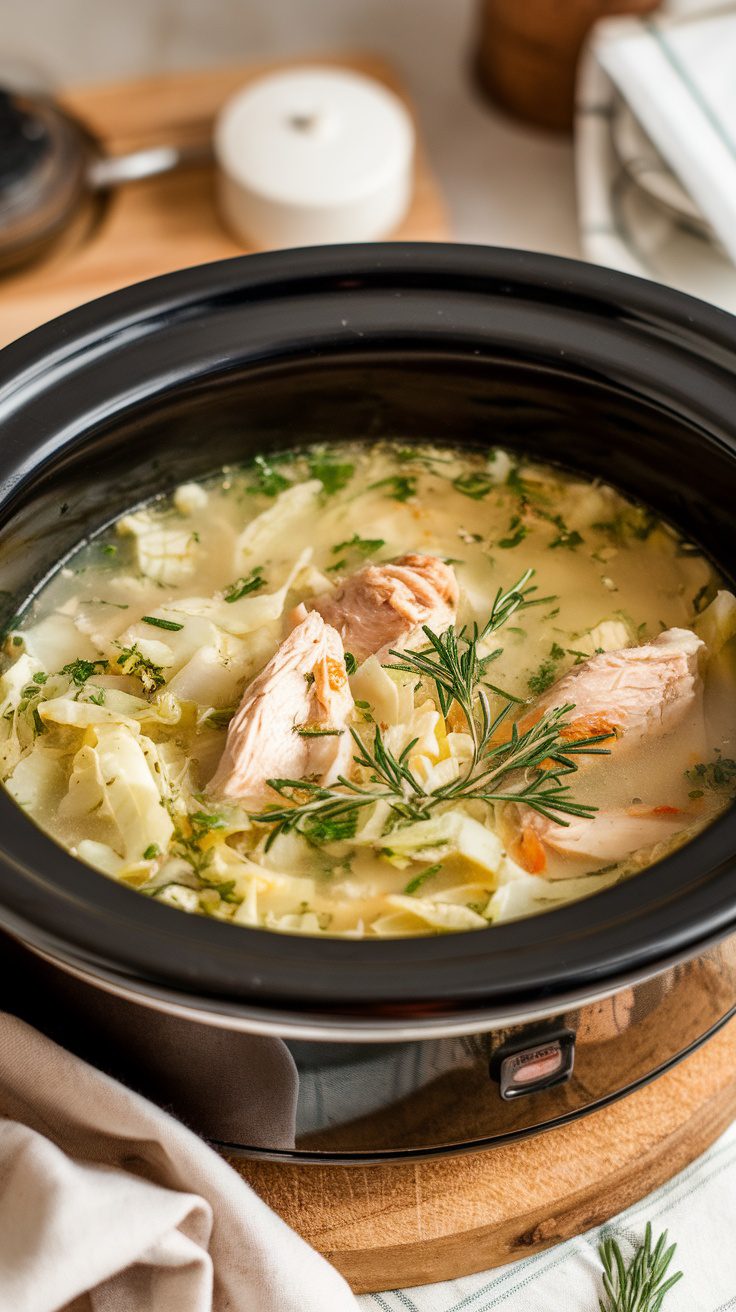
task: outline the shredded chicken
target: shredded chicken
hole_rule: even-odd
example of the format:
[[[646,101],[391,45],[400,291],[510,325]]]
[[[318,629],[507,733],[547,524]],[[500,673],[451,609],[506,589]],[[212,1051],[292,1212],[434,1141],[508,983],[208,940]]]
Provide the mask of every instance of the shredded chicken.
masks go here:
[[[391,563],[367,566],[345,580],[336,591],[318,597],[310,603],[340,634],[345,648],[360,662],[375,652],[380,658],[386,656],[391,648],[402,648],[421,626],[427,625],[437,632],[443,632],[455,619],[458,599],[458,585],[452,568],[436,557],[417,554],[408,554]]]
[[[634,749],[654,734],[665,734],[681,724],[703,694],[700,667],[705,649],[703,642],[689,630],[670,629],[648,644],[596,655],[568,672],[541,698],[519,724],[522,729],[530,728],[545,712],[573,703],[574,711],[561,737],[570,741],[602,734],[612,735],[601,746],[611,750]],[[578,856],[604,862],[618,861],[638,850],[664,841],[684,826],[687,818],[675,808],[665,805],[644,811],[636,808],[601,811],[590,818],[570,817],[568,825],[559,824],[525,807],[511,807],[507,816],[517,833],[513,846],[518,861],[532,873],[543,874],[547,866],[547,847],[564,856]],[[601,758],[578,756],[578,765]]]
[[[346,724],[354,704],[346,673],[343,649],[339,634],[314,610],[285,638],[270,661],[247,688],[240,705],[229,726],[225,749],[208,791],[226,798],[277,800],[276,794],[267,784],[269,778],[315,778],[329,784],[348,768],[352,754],[351,738]]]

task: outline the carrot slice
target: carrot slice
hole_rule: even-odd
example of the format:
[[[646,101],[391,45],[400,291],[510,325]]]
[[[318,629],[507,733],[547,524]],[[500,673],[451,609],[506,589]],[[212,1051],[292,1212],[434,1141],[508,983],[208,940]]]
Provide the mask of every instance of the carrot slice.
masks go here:
[[[547,856],[541,840],[535,831],[529,827],[525,827],[522,831],[518,844],[518,858],[520,863],[530,874],[541,874],[547,867]]]

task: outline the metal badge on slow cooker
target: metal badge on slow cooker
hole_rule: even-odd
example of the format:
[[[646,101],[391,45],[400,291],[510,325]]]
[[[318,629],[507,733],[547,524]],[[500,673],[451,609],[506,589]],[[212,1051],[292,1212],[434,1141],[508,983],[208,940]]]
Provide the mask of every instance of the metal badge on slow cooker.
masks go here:
[[[501,1099],[508,1100],[548,1089],[567,1081],[571,1077],[574,1064],[575,1034],[569,1029],[532,1031],[508,1041],[495,1050],[491,1059],[490,1070],[491,1077],[499,1083]]]

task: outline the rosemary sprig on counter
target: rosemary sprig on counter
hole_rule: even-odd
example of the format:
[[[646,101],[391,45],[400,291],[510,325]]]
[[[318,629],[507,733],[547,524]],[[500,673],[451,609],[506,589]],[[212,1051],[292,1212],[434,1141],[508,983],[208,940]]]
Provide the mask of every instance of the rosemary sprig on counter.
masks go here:
[[[603,1282],[606,1300],[599,1299],[599,1312],[660,1312],[666,1293],[682,1278],[683,1272],[678,1272],[665,1278],[676,1249],[675,1243],[666,1249],[667,1232],[662,1233],[653,1249],[651,1224],[647,1223],[643,1243],[627,1267],[618,1242],[610,1235],[599,1244],[599,1252],[604,1269]]]
[[[361,772],[361,782],[340,775],[335,785],[325,787],[309,780],[271,779],[267,783],[283,801],[251,816],[254,821],[272,826],[267,845],[280,833],[300,832],[311,841],[323,843],[353,837],[363,808],[384,801],[399,824],[425,820],[439,807],[462,801],[522,803],[547,818],[565,824],[564,816],[591,817],[597,808],[575,801],[563,779],[577,770],[577,755],[606,753],[600,744],[611,735],[603,734],[569,740],[566,735],[572,703],[546,712],[530,727],[521,731],[517,723],[506,724],[518,700],[485,681],[486,666],[502,652],[500,647],[481,657],[478,646],[520,610],[551,599],[535,597],[529,569],[512,589],[498,591],[485,625],[457,631],[452,625],[441,636],[424,626],[427,648],[390,654],[399,660],[386,668],[407,672],[433,684],[441,712],[446,717],[455,703],[460,709],[473,743],[473,755],[459,779],[429,791],[411,768],[410,757],[417,740],[409,742],[398,757],[390,750],[378,725],[367,742],[354,727],[349,728],[357,750],[352,759]],[[493,714],[488,689],[502,699],[501,710]]]

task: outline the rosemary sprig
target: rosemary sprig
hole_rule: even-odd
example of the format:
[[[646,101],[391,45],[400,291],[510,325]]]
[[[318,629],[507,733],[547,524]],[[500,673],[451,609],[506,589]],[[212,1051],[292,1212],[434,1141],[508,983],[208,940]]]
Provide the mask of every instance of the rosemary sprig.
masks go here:
[[[388,802],[393,824],[426,819],[438,808],[462,801],[524,804],[548,819],[567,825],[566,816],[590,818],[597,808],[575,800],[563,779],[577,770],[577,755],[608,753],[601,745],[610,735],[602,734],[571,740],[566,736],[572,704],[549,710],[533,725],[522,732],[514,722],[506,732],[506,722],[519,700],[484,682],[486,665],[500,653],[500,648],[480,657],[477,646],[519,610],[551,600],[534,596],[537,588],[529,583],[534,572],[528,569],[513,588],[498,590],[486,625],[456,632],[453,625],[441,636],[424,626],[429,646],[419,651],[391,652],[401,659],[390,667],[433,682],[443,716],[456,704],[460,707],[473,741],[473,756],[459,779],[428,791],[411,769],[410,757],[417,740],[409,742],[398,757],[389,749],[377,724],[371,742],[366,742],[354,726],[349,729],[356,749],[352,760],[361,773],[358,781],[340,775],[334,786],[323,786],[306,779],[268,779],[268,784],[283,801],[250,816],[256,822],[272,826],[267,842],[267,848],[279,833],[299,832],[313,842],[322,843],[354,837],[361,810],[380,801]],[[501,710],[493,714],[487,688],[502,699]]]
[[[484,683],[486,667],[502,653],[500,646],[481,658],[478,651],[479,644],[502,627],[516,612],[553,600],[550,596],[539,598],[534,595],[538,588],[530,583],[534,570],[529,568],[512,587],[506,590],[499,588],[492,605],[489,617],[482,629],[475,623],[469,631],[465,626],[458,633],[452,625],[442,635],[436,635],[427,625],[422,628],[430,646],[424,649],[405,651],[391,650],[389,654],[398,659],[387,668],[410,673],[433,682],[441,712],[446,717],[454,701],[460,708],[474,743],[473,768],[477,764],[489,740],[512,710],[516,699],[508,696],[492,685]],[[486,687],[503,697],[507,704],[497,718],[492,720]]]
[[[683,1272],[678,1272],[665,1278],[676,1249],[675,1243],[666,1249],[667,1231],[661,1234],[653,1249],[651,1224],[647,1223],[643,1243],[627,1267],[618,1242],[610,1235],[599,1244],[599,1252],[604,1269],[603,1282],[606,1300],[599,1299],[599,1312],[660,1312],[666,1293],[682,1278]]]

